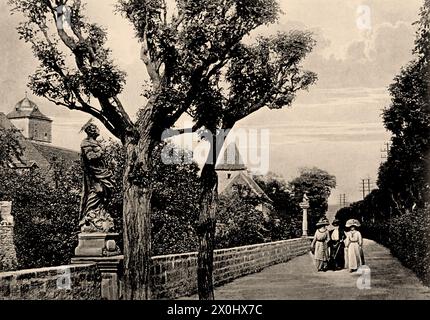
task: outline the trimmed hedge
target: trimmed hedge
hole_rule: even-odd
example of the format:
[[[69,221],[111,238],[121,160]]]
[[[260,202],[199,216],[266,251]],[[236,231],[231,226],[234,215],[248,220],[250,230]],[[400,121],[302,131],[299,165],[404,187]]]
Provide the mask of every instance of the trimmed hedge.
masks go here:
[[[363,225],[363,234],[367,237],[372,239],[380,243],[389,248],[393,255],[401,261],[403,265],[411,269],[422,280],[425,285],[430,286],[430,208],[428,205],[426,208],[413,211],[391,219],[387,221],[377,222],[373,223],[367,222]]]

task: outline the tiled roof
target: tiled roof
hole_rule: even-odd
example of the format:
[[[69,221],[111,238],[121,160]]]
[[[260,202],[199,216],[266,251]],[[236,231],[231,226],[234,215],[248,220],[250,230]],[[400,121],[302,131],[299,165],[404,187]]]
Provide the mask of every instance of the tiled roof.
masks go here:
[[[45,170],[49,170],[52,164],[56,161],[62,161],[65,165],[69,165],[76,160],[79,160],[79,153],[76,151],[58,147],[29,140],[20,134],[19,141],[23,150],[23,155],[18,159],[13,159],[11,165],[16,168],[29,168],[35,165],[41,169]],[[0,113],[0,127],[7,129],[15,128],[10,121],[3,113]]]
[[[51,165],[58,161],[62,162],[67,166],[80,159],[80,155],[79,152],[68,149],[63,148],[54,146],[47,144],[31,141],[31,143],[34,147]]]
[[[29,168],[36,165],[40,168],[45,169],[49,169],[49,162],[39,153],[37,149],[35,149],[31,142],[30,142],[19,132],[19,142],[22,148],[22,154],[19,158],[13,158],[11,164],[10,162],[11,167],[16,168]],[[7,130],[14,128],[13,124],[10,121],[3,113],[0,113],[0,127],[1,127]]]

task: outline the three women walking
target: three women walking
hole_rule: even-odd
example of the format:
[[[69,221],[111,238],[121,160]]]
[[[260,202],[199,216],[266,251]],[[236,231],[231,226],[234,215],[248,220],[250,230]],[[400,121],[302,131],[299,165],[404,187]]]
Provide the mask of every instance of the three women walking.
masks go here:
[[[363,240],[360,232],[356,229],[360,227],[360,222],[355,219],[351,219],[346,222],[345,227],[347,231],[343,231],[340,227],[340,221],[336,219],[332,222],[333,229],[329,231],[327,228],[330,224],[326,217],[322,217],[316,225],[317,229],[313,238],[311,245],[311,250],[314,256],[317,271],[338,270],[347,269],[351,272],[357,271],[359,267],[365,264],[363,250],[362,251]]]

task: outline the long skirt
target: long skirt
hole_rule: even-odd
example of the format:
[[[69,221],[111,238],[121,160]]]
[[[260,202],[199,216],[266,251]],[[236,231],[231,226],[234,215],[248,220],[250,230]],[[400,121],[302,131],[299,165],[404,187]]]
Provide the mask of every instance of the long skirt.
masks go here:
[[[328,262],[326,261],[316,259],[316,263],[317,271],[326,271],[328,268]]]
[[[357,270],[360,266],[364,265],[364,255],[362,249],[357,242],[353,242],[351,243],[350,243],[348,248],[345,249],[345,267],[350,270],[353,271]]]
[[[316,266],[318,271],[326,271],[327,269],[329,257],[328,252],[328,247],[326,242],[317,241],[315,245],[315,254]]]
[[[336,242],[332,241],[330,248],[330,254],[329,269],[334,270],[340,270],[344,268],[345,260],[344,250],[344,246],[343,242],[338,241]]]

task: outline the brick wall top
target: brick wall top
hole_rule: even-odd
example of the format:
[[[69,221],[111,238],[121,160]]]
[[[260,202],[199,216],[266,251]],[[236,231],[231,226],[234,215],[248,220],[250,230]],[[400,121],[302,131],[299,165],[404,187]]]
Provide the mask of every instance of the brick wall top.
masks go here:
[[[295,239],[282,240],[280,241],[263,243],[244,246],[235,247],[223,249],[214,250],[214,255],[222,254],[230,252],[244,251],[248,249],[260,248],[264,248],[264,247],[281,245],[289,243],[297,242],[301,242],[302,238],[297,238]],[[164,255],[154,256],[153,255],[152,260],[163,260],[182,259],[186,259],[190,257],[194,257],[198,255],[198,252],[186,252],[188,253]],[[305,239],[312,239],[312,237],[308,237]]]
[[[4,272],[0,273],[0,279],[5,278],[12,277],[10,276],[19,278],[25,276],[34,275],[34,276],[38,275],[39,276],[45,274],[57,274],[66,270],[68,270],[72,272],[79,269],[89,268],[93,266],[93,264],[82,264],[78,265],[69,265],[54,267],[39,268],[31,269],[27,269],[14,271]]]
[[[101,275],[99,270],[95,264],[83,264],[81,265],[68,265],[64,266],[24,270],[0,273],[0,300],[97,300],[101,299]]]

